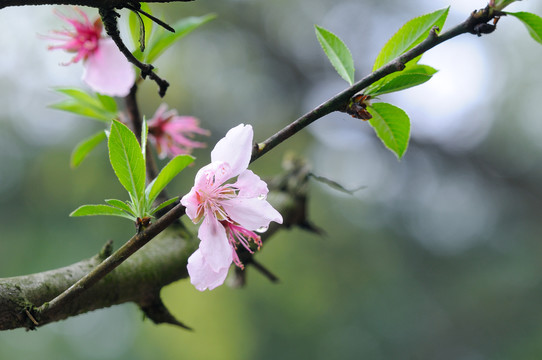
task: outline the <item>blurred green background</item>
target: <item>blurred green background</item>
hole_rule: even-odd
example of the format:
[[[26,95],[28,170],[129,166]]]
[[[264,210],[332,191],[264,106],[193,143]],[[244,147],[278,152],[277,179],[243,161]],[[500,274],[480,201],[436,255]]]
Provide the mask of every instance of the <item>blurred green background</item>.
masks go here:
[[[333,359],[542,359],[542,324],[539,306],[542,301],[541,231],[542,203],[542,155],[540,101],[542,97],[542,49],[515,19],[503,18],[494,34],[480,38],[464,35],[428,52],[421,61],[440,70],[429,84],[381,99],[401,107],[412,117],[412,144],[400,162],[376,140],[368,124],[339,113],[327,116],[252,165],[257,174],[268,177],[279,171],[283,154],[293,150],[309,159],[316,174],[333,179],[348,188],[365,187],[350,197],[318,183],[311,183],[310,219],[327,233],[321,237],[298,230],[284,231],[270,241],[257,257],[282,280],[276,285],[249,269],[247,286],[241,290],[223,286],[211,292],[199,293],[185,280],[164,289],[164,301],[179,319],[196,329],[192,332],[151,324],[132,303],[94,312],[28,332],[21,330],[0,332],[0,359]],[[198,1],[190,3],[152,5],[154,11],[172,21],[185,16],[216,13],[219,17],[176,44],[155,65],[172,84],[164,100],[158,97],[155,83],[144,83],[139,96],[142,112],[150,117],[163,100],[182,114],[196,115],[211,132],[210,148],[228,129],[242,122],[252,124],[259,142],[345,87],[326,59],[313,32],[316,23],[338,34],[352,50],[359,78],[369,72],[380,47],[407,19],[451,5],[447,27],[465,19],[472,10],[486,6],[484,1],[338,1],[334,0]],[[75,171],[69,168],[69,153],[76,143],[103,125],[46,108],[61,98],[50,89],[55,86],[81,86],[81,65],[59,66],[71,59],[67,53],[46,51],[47,41],[39,37],[63,26],[50,7],[25,7],[0,10],[1,42],[0,81],[0,213],[3,223],[0,239],[0,278],[58,268],[94,255],[109,238],[118,246],[132,235],[134,226],[125,220],[101,218],[73,219],[66,216],[77,206],[125,196],[109,165],[103,145]],[[195,151],[199,161],[172,185],[170,192],[183,194],[190,189],[196,169],[208,162],[210,149]],[[526,0],[510,8],[542,14],[541,3]]]

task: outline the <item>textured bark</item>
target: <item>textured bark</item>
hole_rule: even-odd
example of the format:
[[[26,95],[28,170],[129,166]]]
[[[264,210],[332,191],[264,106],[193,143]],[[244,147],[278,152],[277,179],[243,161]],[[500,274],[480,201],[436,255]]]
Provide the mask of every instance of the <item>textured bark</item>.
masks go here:
[[[133,302],[139,305],[146,315],[156,323],[168,323],[185,327],[167,311],[160,299],[160,290],[165,286],[175,281],[188,277],[186,267],[188,258],[199,244],[199,240],[185,230],[182,224],[175,223],[162,232],[151,241],[98,282],[71,301],[58,312],[51,314],[36,311],[36,309],[59,295],[88,273],[110,255],[112,247],[108,243],[98,255],[63,268],[29,275],[0,279],[0,331],[24,327],[30,329],[90,311],[128,302]],[[284,217],[284,224],[280,226],[274,223],[261,239],[265,241],[281,227],[288,227],[298,224],[305,227],[306,182],[308,177],[308,170],[304,164],[297,164],[301,167],[293,167],[287,175],[275,179],[270,185],[280,189],[270,192],[268,199]],[[250,254],[241,254],[247,265],[251,265]]]

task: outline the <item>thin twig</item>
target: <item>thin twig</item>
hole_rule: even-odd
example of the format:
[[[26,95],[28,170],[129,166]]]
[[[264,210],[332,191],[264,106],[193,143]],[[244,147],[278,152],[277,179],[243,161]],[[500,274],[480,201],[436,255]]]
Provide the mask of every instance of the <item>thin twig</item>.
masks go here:
[[[125,56],[129,62],[133,64],[141,70],[141,77],[144,78],[148,77],[157,83],[159,87],[159,93],[160,97],[164,96],[169,86],[168,82],[160,77],[153,71],[154,67],[150,64],[146,64],[141,62],[131,53],[122,40],[120,36],[120,32],[118,28],[117,19],[120,15],[112,8],[100,8],[99,12],[107,34],[112,38],[119,49]]]
[[[46,303],[39,307],[36,312],[38,319],[42,316],[49,318],[54,317],[71,301],[93,285],[117,267],[129,257],[175,221],[185,213],[185,207],[180,203],[163,216],[144,230],[135,235],[119,249],[97,266],[90,272],[61,294],[48,303]]]

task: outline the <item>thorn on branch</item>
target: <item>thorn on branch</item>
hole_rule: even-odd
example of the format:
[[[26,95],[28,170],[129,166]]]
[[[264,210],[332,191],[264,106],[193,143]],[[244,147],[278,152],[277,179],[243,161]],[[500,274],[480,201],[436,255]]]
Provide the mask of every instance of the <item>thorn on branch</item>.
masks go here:
[[[150,319],[156,324],[161,324],[165,323],[177,326],[187,330],[193,330],[193,329],[179,321],[173,316],[163,303],[160,298],[159,294],[154,294],[151,298],[144,302],[138,305],[144,314],[144,316]]]
[[[120,36],[120,32],[118,28],[117,19],[120,15],[112,8],[100,8],[99,12],[107,34],[112,38],[119,49],[127,59],[130,62],[140,69],[142,78],[145,79],[148,75],[151,80],[156,82],[159,87],[159,94],[162,98],[165,94],[169,85],[167,81],[161,78],[153,71],[154,67],[150,64],[146,64],[139,61],[130,51],[123,42]]]
[[[108,257],[113,253],[113,241],[109,239],[100,251],[98,255],[98,258],[102,261],[106,259]]]

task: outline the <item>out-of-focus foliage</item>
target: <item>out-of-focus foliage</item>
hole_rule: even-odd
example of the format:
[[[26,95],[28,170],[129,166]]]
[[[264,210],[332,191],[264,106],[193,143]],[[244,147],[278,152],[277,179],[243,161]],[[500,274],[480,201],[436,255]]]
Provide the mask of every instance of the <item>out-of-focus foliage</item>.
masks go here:
[[[149,323],[133,305],[114,307],[47,326],[35,332],[13,331],[0,335],[0,358],[19,360],[31,358],[104,359],[330,359],[536,359],[542,355],[539,339],[542,327],[537,310],[542,299],[540,226],[542,191],[539,100],[542,95],[542,72],[538,71],[542,53],[517,20],[502,17],[494,34],[480,38],[468,35],[438,47],[424,56],[424,63],[439,69],[430,81],[401,95],[382,95],[380,100],[396,104],[409,113],[412,123],[412,141],[401,163],[381,145],[367,124],[344,114],[333,114],[311,126],[309,130],[251,165],[258,174],[269,176],[278,171],[283,152],[295,150],[311,159],[316,174],[339,182],[348,189],[366,186],[351,197],[316,182],[311,185],[310,218],[327,233],[323,238],[294,229],[270,240],[256,258],[282,279],[274,285],[249,267],[247,287],[239,291],[224,287],[205,293],[195,291],[186,280],[165,289],[165,302],[179,318],[195,329],[194,333]],[[162,12],[171,23],[184,16],[216,13],[218,17],[167,51],[155,65],[172,84],[164,101],[183,112],[196,115],[213,134],[213,143],[239,122],[252,123],[258,142],[345,87],[325,58],[312,30],[317,23],[339,35],[350,47],[360,77],[369,71],[380,48],[399,26],[412,17],[451,5],[444,1],[345,1],[315,0],[254,2],[240,0],[151,5],[155,13]],[[133,225],[113,218],[67,218],[70,211],[80,204],[102,202],[105,196],[123,198],[124,192],[107,161],[106,144],[100,145],[76,171],[69,168],[69,155],[75,141],[101,130],[101,125],[70,118],[45,106],[61,99],[46,86],[80,86],[80,70],[57,66],[62,59],[52,58],[33,33],[46,33],[57,21],[48,7],[0,10],[1,23],[19,36],[1,38],[4,66],[0,67],[0,214],[5,221],[0,238],[0,276],[13,276],[62,266],[94,255],[109,238],[118,246],[134,232]],[[172,196],[189,191],[196,171],[210,159],[207,151],[195,150],[195,166],[186,169],[168,191]],[[453,1],[447,24],[464,20],[472,10],[486,6],[484,1]],[[160,103],[154,84],[142,84],[142,113],[150,115]],[[542,13],[539,2],[521,0],[506,10]]]

